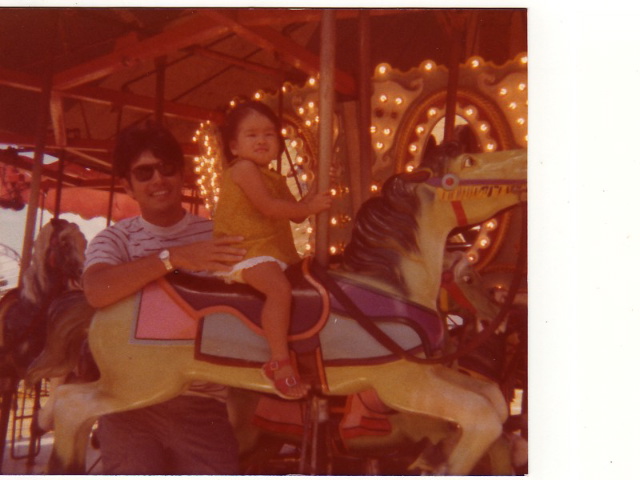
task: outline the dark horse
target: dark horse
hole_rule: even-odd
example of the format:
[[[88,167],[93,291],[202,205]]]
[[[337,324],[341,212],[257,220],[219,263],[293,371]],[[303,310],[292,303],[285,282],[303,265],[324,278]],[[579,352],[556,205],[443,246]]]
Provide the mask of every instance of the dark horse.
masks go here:
[[[0,384],[2,388],[2,414],[0,422],[0,430],[3,434],[2,451],[4,445],[13,395],[19,381],[25,377],[28,367],[43,349],[45,342],[49,309],[68,294],[79,290],[86,245],[86,240],[76,224],[60,219],[54,219],[42,228],[35,242],[31,264],[23,274],[21,286],[6,293],[0,300]]]

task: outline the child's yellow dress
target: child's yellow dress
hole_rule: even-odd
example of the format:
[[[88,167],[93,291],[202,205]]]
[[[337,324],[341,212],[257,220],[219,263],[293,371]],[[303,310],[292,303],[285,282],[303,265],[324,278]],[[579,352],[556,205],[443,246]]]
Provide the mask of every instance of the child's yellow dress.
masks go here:
[[[241,281],[239,273],[242,269],[248,268],[262,262],[277,260],[283,268],[300,260],[294,244],[290,223],[289,219],[267,217],[256,208],[242,190],[231,178],[229,168],[222,173],[219,201],[216,208],[214,219],[214,238],[239,235],[244,237],[244,241],[236,246],[248,250],[244,260],[234,266],[233,272],[229,275],[234,281]],[[296,201],[287,186],[285,177],[274,171],[264,168],[260,168],[265,183],[271,195],[276,198],[287,200]]]

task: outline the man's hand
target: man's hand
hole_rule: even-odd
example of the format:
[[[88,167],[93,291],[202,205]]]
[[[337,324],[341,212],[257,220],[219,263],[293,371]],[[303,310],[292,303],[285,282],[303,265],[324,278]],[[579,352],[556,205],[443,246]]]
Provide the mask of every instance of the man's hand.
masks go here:
[[[95,308],[101,308],[112,304],[137,292],[150,283],[166,275],[167,271],[156,253],[130,262],[118,265],[102,264],[94,264],[85,271],[83,277],[83,288],[89,304]],[[231,270],[230,264],[234,264],[243,259],[247,251],[232,246],[243,239],[240,237],[226,237],[220,239],[198,242],[192,244],[169,248],[171,262],[174,267],[194,271],[200,271],[223,272]]]
[[[236,247],[232,246],[243,240],[243,237],[224,237],[218,239],[169,248],[170,254],[170,261],[174,267],[187,270],[198,271],[205,270],[211,272],[229,272],[232,265],[242,260],[247,251]]]

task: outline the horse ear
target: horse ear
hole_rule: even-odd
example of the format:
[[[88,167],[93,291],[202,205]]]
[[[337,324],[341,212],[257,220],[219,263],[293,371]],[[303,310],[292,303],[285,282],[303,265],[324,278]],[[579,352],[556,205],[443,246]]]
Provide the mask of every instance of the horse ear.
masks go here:
[[[420,162],[419,168],[423,168],[430,167],[433,162],[434,155],[437,151],[437,140],[433,134],[429,136],[429,137],[423,150]]]
[[[402,180],[408,183],[421,183],[425,182],[431,178],[432,174],[431,170],[419,170],[421,169],[406,173],[401,174]]]
[[[428,140],[427,143],[426,150],[428,151],[432,151],[437,146],[437,142],[435,137],[432,133],[432,135],[430,135]]]

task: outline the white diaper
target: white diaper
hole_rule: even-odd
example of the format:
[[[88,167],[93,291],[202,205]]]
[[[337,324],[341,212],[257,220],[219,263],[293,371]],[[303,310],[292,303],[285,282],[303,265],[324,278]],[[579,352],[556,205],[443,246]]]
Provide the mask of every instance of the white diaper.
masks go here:
[[[236,282],[239,283],[244,283],[241,272],[246,269],[250,268],[261,263],[270,262],[275,262],[281,267],[283,271],[289,266],[286,263],[271,256],[258,256],[241,261],[233,266],[231,272],[217,272],[215,275],[224,279],[228,283]]]

